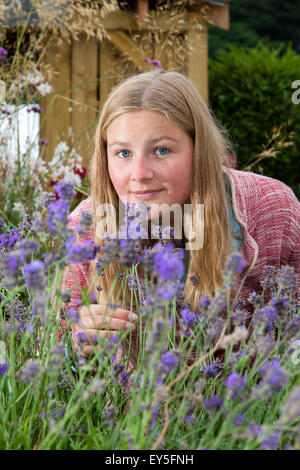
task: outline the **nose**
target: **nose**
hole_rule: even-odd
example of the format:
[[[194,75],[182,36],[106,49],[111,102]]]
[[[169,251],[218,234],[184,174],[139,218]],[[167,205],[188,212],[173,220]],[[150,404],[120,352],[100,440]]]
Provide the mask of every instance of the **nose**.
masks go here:
[[[147,159],[143,157],[139,158],[137,158],[134,162],[132,166],[131,177],[131,179],[136,181],[143,182],[141,181],[152,179],[154,176],[154,171],[151,165],[151,162],[147,161]]]

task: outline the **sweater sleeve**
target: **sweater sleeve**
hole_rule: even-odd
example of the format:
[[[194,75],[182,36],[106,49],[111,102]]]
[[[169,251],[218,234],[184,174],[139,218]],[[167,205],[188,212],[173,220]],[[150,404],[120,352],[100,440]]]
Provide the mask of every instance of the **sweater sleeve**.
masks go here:
[[[61,291],[67,291],[71,297],[70,301],[66,307],[69,309],[73,308],[77,308],[82,297],[82,289],[89,286],[89,268],[90,262],[87,260],[81,263],[67,265],[64,269],[62,282],[61,285]],[[75,229],[79,223],[82,211],[88,211],[91,209],[90,200],[86,199],[79,204],[69,216],[68,221],[68,228]],[[91,238],[91,234],[88,230],[86,234],[80,241],[85,241]]]
[[[259,241],[260,255],[262,259],[266,258],[268,262],[265,264],[271,264],[279,268],[285,265],[289,265],[295,269],[298,284],[299,284],[300,266],[300,204],[292,190],[288,186],[281,182],[270,178],[265,178],[263,182],[257,203],[259,210],[259,216],[257,220],[255,232]]]

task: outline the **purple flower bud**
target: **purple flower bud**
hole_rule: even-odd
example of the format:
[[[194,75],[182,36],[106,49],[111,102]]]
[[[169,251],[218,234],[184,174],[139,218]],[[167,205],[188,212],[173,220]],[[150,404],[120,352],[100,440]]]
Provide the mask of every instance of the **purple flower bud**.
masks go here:
[[[86,333],[84,332],[78,332],[76,335],[77,341],[78,339],[79,344],[81,344],[85,343],[88,339],[88,337]]]
[[[245,385],[245,377],[240,377],[238,373],[234,371],[227,378],[225,382],[225,386],[227,387],[227,391],[230,398],[234,398],[244,389]]]
[[[67,183],[63,180],[54,185],[53,187],[58,194],[59,198],[70,203],[72,201],[76,194],[74,190],[74,184],[70,183]]]
[[[179,362],[179,352],[177,351],[166,351],[168,352],[163,353],[160,358],[160,371],[163,373],[167,374],[174,370],[177,365]]]
[[[247,263],[246,261],[241,254],[242,253],[237,252],[231,254],[227,262],[225,273],[223,273],[224,277],[230,273],[236,274],[242,272]]]
[[[0,48],[0,56],[4,56],[7,57],[8,53],[8,52],[5,48],[1,47]]]
[[[0,376],[1,376],[5,375],[7,371],[9,366],[7,362],[3,362],[5,363],[0,363]]]
[[[216,395],[213,395],[212,398],[205,399],[204,404],[205,404],[205,408],[209,410],[220,410],[223,405],[223,401],[222,398]]]
[[[263,378],[263,383],[269,385],[270,389],[275,392],[279,392],[288,382],[289,375],[288,372],[283,369],[280,365],[280,361],[277,359],[273,359],[267,361],[259,370]]]
[[[42,261],[38,260],[34,260],[30,263],[24,265],[24,275],[25,283],[29,291],[36,292],[42,292],[45,288],[45,282],[44,269],[45,265]]]
[[[156,59],[152,59],[152,64],[158,67],[161,67],[161,62],[160,61]]]
[[[182,250],[175,254],[174,248],[172,243],[170,243],[166,246],[158,245],[155,251],[154,260],[154,273],[158,278],[159,280],[164,281],[180,279],[184,273],[184,264],[182,259],[183,255]]]

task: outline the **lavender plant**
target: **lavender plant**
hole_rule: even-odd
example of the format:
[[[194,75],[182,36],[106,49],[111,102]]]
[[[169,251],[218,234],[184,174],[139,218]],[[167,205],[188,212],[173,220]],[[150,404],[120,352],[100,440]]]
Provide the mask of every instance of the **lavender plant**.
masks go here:
[[[92,222],[90,215],[84,214],[77,229],[66,229],[68,212],[73,196],[73,186],[62,182],[55,187],[60,199],[48,202],[40,219],[27,218],[17,227],[10,230],[2,229],[0,240],[1,259],[0,273],[0,391],[3,398],[0,404],[1,433],[0,449],[291,449],[298,449],[300,444],[299,390],[300,386],[298,353],[300,340],[299,301],[293,269],[285,265],[278,273],[266,266],[266,278],[261,280],[264,294],[253,293],[250,298],[253,308],[252,317],[240,306],[231,307],[228,293],[235,275],[244,266],[242,256],[236,252],[231,256],[224,272],[224,285],[213,299],[203,295],[195,310],[182,298],[184,279],[183,252],[170,241],[162,238],[152,248],[142,249],[137,233],[143,234],[132,209],[125,221],[126,239],[108,237],[103,247],[94,246],[92,242],[80,243],[79,239]],[[75,307],[68,308],[72,291],[61,291],[62,271],[65,266],[87,260],[96,259],[98,263],[97,277],[99,281],[112,260],[118,260],[121,285],[117,297],[121,302],[124,289],[128,285],[139,318],[137,332],[117,331],[112,337],[96,335],[90,342],[94,353],[86,359],[80,352],[80,347],[88,338],[83,332],[78,336],[79,350],[74,350],[70,327],[79,320],[79,307],[97,302],[96,296],[87,289],[82,289],[81,298]],[[144,271],[144,277],[139,276],[138,266]],[[197,289],[197,279],[188,279],[194,285]],[[267,292],[271,301],[265,303]],[[110,301],[110,308],[118,305]]]

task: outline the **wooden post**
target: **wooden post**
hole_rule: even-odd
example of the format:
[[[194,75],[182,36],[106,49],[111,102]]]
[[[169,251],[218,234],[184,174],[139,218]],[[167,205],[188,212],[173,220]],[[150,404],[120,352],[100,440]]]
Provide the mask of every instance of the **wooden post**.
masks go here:
[[[207,26],[203,22],[203,28],[201,32],[193,30],[187,31],[187,38],[192,50],[189,53],[187,59],[187,76],[194,84],[198,90],[200,94],[206,103],[208,102],[208,49]]]
[[[138,21],[139,25],[141,28],[146,27],[147,23],[146,20],[149,13],[149,1],[147,0],[137,0],[137,7]]]
[[[113,60],[113,50],[111,42],[108,40],[104,40],[100,43],[99,58],[99,75],[100,73],[99,82],[99,87],[100,103],[99,110],[100,112],[103,105],[111,90],[117,82],[117,80],[114,76],[114,72],[112,64]]]
[[[41,115],[40,120],[41,124],[40,133],[40,139],[46,139],[49,143],[45,150],[43,158],[46,160],[51,160],[53,156],[56,145],[63,140],[68,144],[69,142],[69,135],[70,117],[69,108],[70,104],[69,100],[70,96],[70,44],[64,42],[58,53],[56,45],[53,40],[46,54],[45,61],[50,64],[54,72],[53,76],[49,83],[52,87],[52,93],[41,100],[41,106],[44,111]]]
[[[98,52],[97,41],[94,37],[89,39],[81,38],[77,41],[72,41],[71,72],[71,81],[72,85],[71,94],[72,101],[71,103],[72,111],[71,116],[72,138],[76,142],[75,147],[78,152],[83,158],[83,166],[88,168],[93,149],[93,144],[98,107],[97,102],[98,70]]]

